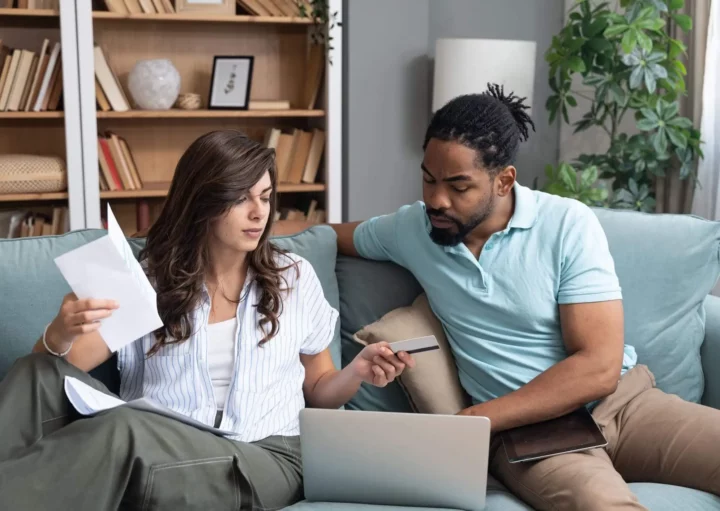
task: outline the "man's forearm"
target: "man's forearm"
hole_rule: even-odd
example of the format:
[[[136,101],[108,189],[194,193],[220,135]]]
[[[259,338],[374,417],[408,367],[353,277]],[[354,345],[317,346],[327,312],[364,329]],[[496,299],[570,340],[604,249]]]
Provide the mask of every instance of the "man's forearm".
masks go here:
[[[579,352],[552,367],[521,388],[502,397],[473,406],[459,413],[466,415],[486,416],[490,419],[493,432],[505,430],[562,416],[588,403],[605,397],[614,391],[619,377],[612,368],[599,367],[595,358]]]

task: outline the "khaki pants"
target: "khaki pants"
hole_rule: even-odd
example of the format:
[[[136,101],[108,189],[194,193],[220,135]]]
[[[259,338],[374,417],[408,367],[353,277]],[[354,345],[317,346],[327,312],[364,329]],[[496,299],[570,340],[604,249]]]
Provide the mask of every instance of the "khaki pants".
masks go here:
[[[656,389],[654,377],[646,366],[636,366],[622,378],[615,393],[605,399],[594,409],[593,416],[609,442],[606,448],[562,455],[533,462],[509,464],[499,437],[492,441],[490,472],[515,494],[537,510],[645,510],[628,486],[627,482],[654,482],[693,488],[720,495],[720,410],[690,403]]]
[[[0,510],[35,511],[51,510],[98,511],[121,509],[136,510],[280,510],[303,498],[299,437],[274,436],[255,443],[235,442],[156,414],[124,408],[114,409],[90,418],[79,418],[63,393],[64,376],[70,375],[103,392],[109,393],[104,385],[62,359],[34,353],[17,361],[0,386]]]

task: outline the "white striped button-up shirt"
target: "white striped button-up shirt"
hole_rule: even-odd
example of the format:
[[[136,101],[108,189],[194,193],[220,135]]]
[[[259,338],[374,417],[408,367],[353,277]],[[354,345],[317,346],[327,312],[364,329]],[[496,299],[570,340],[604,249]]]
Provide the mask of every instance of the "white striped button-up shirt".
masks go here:
[[[320,353],[328,347],[333,338],[338,313],[327,301],[314,269],[308,261],[294,254],[278,255],[280,267],[297,262],[298,273],[293,267],[283,272],[289,291],[283,294],[278,334],[263,345],[258,345],[264,335],[258,326],[259,316],[254,305],[258,303],[259,289],[249,271],[236,314],[238,323],[233,372],[220,428],[235,432],[234,440],[251,442],[275,435],[293,436],[299,434],[299,412],[305,405],[303,390],[305,371],[298,355]],[[149,334],[121,349],[118,354],[118,366],[120,374],[120,398],[129,400],[145,397],[210,426],[214,425],[217,411],[208,364],[208,344],[207,327],[211,306],[209,294],[205,290],[199,305],[193,313],[194,333],[186,342],[164,346],[152,357],[145,356],[155,342],[154,334]]]

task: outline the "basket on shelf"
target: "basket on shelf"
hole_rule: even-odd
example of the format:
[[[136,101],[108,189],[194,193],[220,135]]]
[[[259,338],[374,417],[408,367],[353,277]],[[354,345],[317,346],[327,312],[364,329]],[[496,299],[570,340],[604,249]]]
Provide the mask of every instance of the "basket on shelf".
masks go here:
[[[20,154],[6,154],[0,156],[0,194],[23,193],[38,193],[61,192],[67,190],[67,173],[64,159],[54,156],[47,156]]]

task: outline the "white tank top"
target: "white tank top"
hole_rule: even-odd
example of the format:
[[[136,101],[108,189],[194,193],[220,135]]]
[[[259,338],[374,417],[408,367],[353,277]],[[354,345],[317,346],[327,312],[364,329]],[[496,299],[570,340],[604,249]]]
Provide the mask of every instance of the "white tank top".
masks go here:
[[[237,318],[232,319],[217,323],[209,324],[207,328],[208,338],[208,364],[216,403],[218,410],[223,410],[225,405],[228,389],[231,383],[232,371],[234,364],[234,349],[237,338]]]

